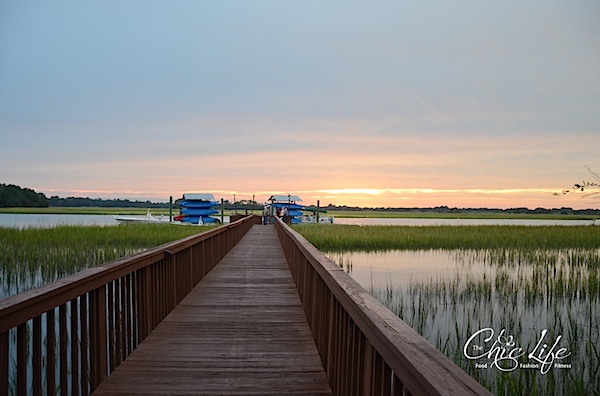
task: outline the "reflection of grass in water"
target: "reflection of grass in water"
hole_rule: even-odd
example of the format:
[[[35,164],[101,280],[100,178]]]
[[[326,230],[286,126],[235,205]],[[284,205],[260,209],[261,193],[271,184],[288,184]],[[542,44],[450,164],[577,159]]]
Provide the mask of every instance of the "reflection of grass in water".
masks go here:
[[[204,231],[210,228],[189,227],[170,225],[139,224],[109,227],[91,226],[63,226],[47,229],[26,228],[28,229],[0,228],[0,278],[3,282],[0,286],[0,298],[30,289],[45,284],[87,268],[140,252],[146,249]]]
[[[600,393],[600,311],[598,307],[600,300],[599,250],[535,251],[514,251],[503,249],[499,250],[454,252],[454,258],[458,264],[459,272],[453,279],[432,278],[427,281],[412,282],[405,288],[387,285],[370,290],[380,301],[495,394],[587,394]],[[563,337],[559,344],[573,353],[567,360],[572,365],[571,369],[552,369],[543,376],[539,370],[519,369],[505,373],[492,369],[475,369],[473,361],[467,360],[463,354],[463,348],[467,338],[477,330],[490,327],[499,332],[502,328],[515,337],[517,344],[529,352],[534,349],[542,330],[548,329],[548,340],[554,342],[559,335]],[[480,275],[473,275],[472,267],[481,261],[486,270]],[[521,361],[528,362],[525,356]]]

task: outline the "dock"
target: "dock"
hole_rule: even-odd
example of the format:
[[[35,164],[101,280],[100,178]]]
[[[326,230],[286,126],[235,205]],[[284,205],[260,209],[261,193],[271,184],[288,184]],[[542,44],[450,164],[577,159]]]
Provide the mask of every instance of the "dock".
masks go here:
[[[0,395],[154,395],[376,395],[380,396],[453,395],[491,395],[488,391],[394,314],[291,227],[278,218],[273,225],[262,225],[260,217],[251,215],[230,223],[68,276],[56,282],[0,300]]]
[[[221,261],[181,302],[97,389],[93,395],[149,395],[153,394],[236,395],[331,395],[332,393],[291,275],[273,225],[254,225],[242,239]]]

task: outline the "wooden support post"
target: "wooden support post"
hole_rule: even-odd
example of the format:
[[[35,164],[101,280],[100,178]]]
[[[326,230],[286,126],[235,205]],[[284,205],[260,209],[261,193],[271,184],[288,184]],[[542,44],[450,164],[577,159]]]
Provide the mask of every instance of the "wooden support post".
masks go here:
[[[55,375],[56,364],[55,341],[55,316],[54,309],[52,309],[46,313],[46,362],[47,366],[46,373],[46,385],[47,394],[52,395],[56,394]]]
[[[0,396],[8,396],[9,378],[8,374],[9,364],[9,341],[8,330],[0,334]]]
[[[42,351],[41,320],[41,316],[36,316],[33,320],[33,347],[32,366],[33,388],[33,395],[42,395]]]
[[[27,325],[28,324],[24,323],[17,327],[17,377],[16,390],[18,395],[25,394],[27,393],[27,385],[26,383],[27,377]]]
[[[70,322],[71,330],[71,340],[70,344],[71,352],[71,394],[75,395],[79,395],[79,350],[78,327],[78,309],[77,298],[70,301],[71,323]]]
[[[225,199],[221,198],[221,224],[225,223],[224,222],[224,200]]]
[[[68,381],[68,370],[67,357],[68,347],[67,318],[67,309],[66,304],[61,304],[59,307],[59,349],[60,371],[59,375],[60,381],[60,387],[61,395],[68,396],[69,392]]]
[[[320,200],[317,200],[317,207],[316,220],[317,224],[319,223],[320,209]]]

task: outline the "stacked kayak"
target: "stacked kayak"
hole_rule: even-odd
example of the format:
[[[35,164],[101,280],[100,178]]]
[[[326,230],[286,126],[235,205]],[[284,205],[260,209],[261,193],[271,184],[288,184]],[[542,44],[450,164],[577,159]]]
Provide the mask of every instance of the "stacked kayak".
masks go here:
[[[183,199],[179,204],[180,208],[180,214],[174,219],[185,223],[198,224],[210,224],[218,221],[216,218],[211,216],[219,213],[217,209],[218,204],[215,200],[213,194],[184,194]]]

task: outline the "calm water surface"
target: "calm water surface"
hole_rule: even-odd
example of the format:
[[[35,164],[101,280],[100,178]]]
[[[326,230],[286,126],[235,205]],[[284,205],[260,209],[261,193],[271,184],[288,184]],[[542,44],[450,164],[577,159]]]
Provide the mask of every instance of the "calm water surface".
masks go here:
[[[387,285],[406,286],[412,281],[425,281],[431,278],[453,278],[459,269],[454,259],[456,251],[448,250],[390,250],[381,252],[343,252],[327,253],[328,257],[346,271],[362,286],[367,289],[374,287],[383,287]]]
[[[119,223],[110,215],[98,215],[42,214],[12,214],[0,213],[0,227],[13,228],[48,228],[60,225],[96,225],[105,226],[116,225]]]

